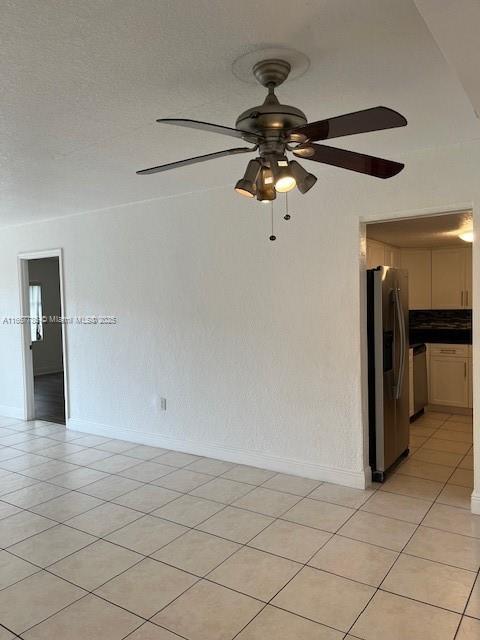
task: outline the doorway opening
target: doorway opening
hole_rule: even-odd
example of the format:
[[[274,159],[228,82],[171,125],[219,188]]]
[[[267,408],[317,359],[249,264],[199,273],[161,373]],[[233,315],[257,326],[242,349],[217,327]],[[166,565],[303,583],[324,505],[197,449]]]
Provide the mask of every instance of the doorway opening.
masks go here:
[[[427,498],[422,491],[435,493],[435,499],[452,506],[470,509],[474,484],[473,431],[472,266],[473,216],[470,210],[366,223],[366,265],[368,278],[378,281],[376,294],[371,285],[366,297],[366,315],[370,334],[367,346],[369,410],[368,420],[369,434],[368,445],[370,465],[375,477],[394,484],[411,496]],[[402,307],[407,307],[403,324],[406,340],[400,341],[401,331],[396,331],[395,291],[389,291],[386,283],[390,280],[403,283],[404,302]],[[390,463],[376,473],[376,454],[382,462],[375,445]],[[372,338],[376,316],[378,336]],[[404,374],[403,385],[399,385],[400,374]]]
[[[22,254],[19,258],[21,293],[21,316],[28,319],[23,325],[22,337],[24,362],[25,415],[27,420],[34,419],[66,425],[67,412],[65,339],[63,321],[64,314],[61,251],[56,250],[48,252]]]

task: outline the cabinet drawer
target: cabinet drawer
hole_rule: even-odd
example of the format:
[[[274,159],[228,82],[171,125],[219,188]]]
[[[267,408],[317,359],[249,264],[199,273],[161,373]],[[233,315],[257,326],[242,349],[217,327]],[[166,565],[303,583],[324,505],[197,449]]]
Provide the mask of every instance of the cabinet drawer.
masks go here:
[[[438,355],[445,356],[450,356],[469,357],[469,345],[447,344],[430,344],[430,348],[429,351],[432,356]]]

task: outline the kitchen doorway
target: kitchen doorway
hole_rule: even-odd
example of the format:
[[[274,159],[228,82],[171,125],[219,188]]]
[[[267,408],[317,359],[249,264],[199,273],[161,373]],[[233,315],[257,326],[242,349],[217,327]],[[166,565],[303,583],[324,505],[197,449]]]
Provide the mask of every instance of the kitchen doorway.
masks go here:
[[[39,420],[66,425],[67,413],[67,376],[64,326],[63,322],[64,312],[62,269],[62,255],[60,249],[51,251],[20,254],[19,259],[21,316],[27,320],[22,325],[22,345],[24,372],[24,413],[27,420]]]
[[[388,469],[376,473],[379,451],[385,450],[385,459],[396,459],[391,471],[422,480],[433,480],[434,476],[445,479],[443,493],[453,496],[454,506],[470,508],[474,486],[473,455],[473,406],[472,261],[473,217],[471,209],[429,215],[368,222],[364,228],[365,267],[371,281],[376,270],[378,283],[385,282],[388,273],[404,274],[408,280],[407,306],[404,325],[407,341],[402,354],[398,348],[400,332],[395,329],[394,297],[383,291],[378,300],[365,290],[362,328],[364,347],[364,378],[367,382],[365,450],[375,478],[388,479]],[[408,417],[398,411],[399,419],[395,420],[395,407],[399,402],[399,371],[404,362],[407,372],[402,397],[408,396]],[[375,305],[378,325],[381,321],[377,343],[373,344],[371,335],[365,337],[367,325],[371,333]],[[409,431],[408,447],[403,437]]]

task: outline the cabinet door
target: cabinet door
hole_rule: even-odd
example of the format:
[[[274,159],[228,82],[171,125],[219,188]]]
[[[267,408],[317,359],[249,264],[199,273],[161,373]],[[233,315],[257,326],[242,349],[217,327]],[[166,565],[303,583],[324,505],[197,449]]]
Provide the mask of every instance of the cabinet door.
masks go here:
[[[390,266],[397,268],[401,268],[401,251],[400,249],[396,247],[392,247],[391,249],[392,261],[392,265]]]
[[[468,407],[469,403],[469,389],[468,358],[441,356],[432,355],[430,361],[430,387],[429,402],[433,404],[460,407]]]
[[[409,418],[414,414],[414,391],[413,368],[413,349],[409,347]]]
[[[428,249],[401,249],[401,268],[408,270],[409,302],[409,309],[431,309],[431,251]]]
[[[469,400],[468,407],[473,409],[473,362],[471,358],[468,359],[468,363],[469,389]]]
[[[385,245],[384,250],[384,265],[389,266],[395,268],[401,268],[400,249],[395,247],[389,245]]]
[[[384,265],[385,256],[384,245],[381,243],[371,239],[367,239],[366,245],[367,253],[366,257],[367,265],[368,269],[377,267],[378,266]]]
[[[473,291],[472,284],[472,248],[468,248],[464,250],[465,252],[465,292],[464,307],[472,309],[472,295]]]
[[[438,309],[463,308],[465,304],[465,283],[466,261],[466,251],[462,248],[442,248],[442,249],[432,249],[432,309]]]

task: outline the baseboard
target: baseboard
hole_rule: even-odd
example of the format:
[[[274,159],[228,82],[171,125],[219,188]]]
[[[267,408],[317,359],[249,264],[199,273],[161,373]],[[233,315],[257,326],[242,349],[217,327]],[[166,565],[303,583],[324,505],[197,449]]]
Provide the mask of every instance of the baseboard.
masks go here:
[[[0,416],[10,418],[18,419],[23,420],[25,417],[23,408],[19,408],[2,405],[0,405]]]
[[[455,407],[447,405],[438,405],[430,404],[425,408],[426,410],[425,415],[428,415],[428,411],[437,412],[444,412],[459,415],[469,415],[469,416],[473,415],[473,409],[471,408]]]
[[[235,463],[258,467],[278,472],[290,474],[362,489],[370,483],[370,469],[356,472],[339,468],[331,467],[297,459],[287,458],[266,453],[224,446],[220,444],[181,439],[162,434],[140,431],[128,428],[119,428],[83,420],[70,418],[67,422],[67,428],[72,430],[129,441],[140,444],[165,448],[201,456],[210,457]]]
[[[473,492],[471,498],[471,509],[472,513],[480,515],[480,494]]]

